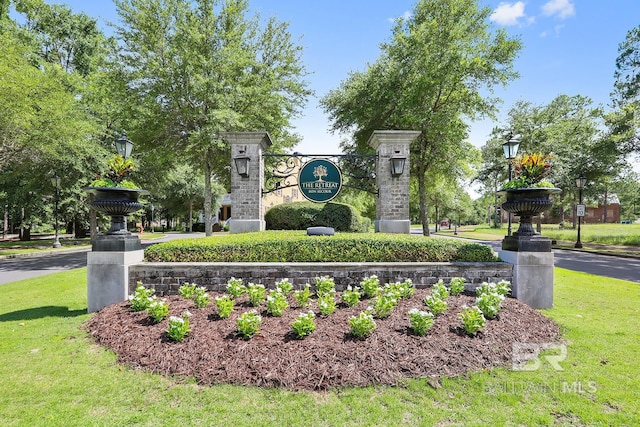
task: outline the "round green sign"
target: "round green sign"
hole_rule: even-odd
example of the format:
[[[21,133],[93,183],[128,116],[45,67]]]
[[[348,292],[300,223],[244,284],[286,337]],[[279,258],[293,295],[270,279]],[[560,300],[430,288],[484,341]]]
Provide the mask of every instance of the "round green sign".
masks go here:
[[[299,174],[298,185],[300,190],[304,197],[311,201],[320,203],[329,201],[336,197],[340,191],[342,186],[342,175],[340,169],[333,162],[323,159],[314,159],[304,164],[300,170]]]

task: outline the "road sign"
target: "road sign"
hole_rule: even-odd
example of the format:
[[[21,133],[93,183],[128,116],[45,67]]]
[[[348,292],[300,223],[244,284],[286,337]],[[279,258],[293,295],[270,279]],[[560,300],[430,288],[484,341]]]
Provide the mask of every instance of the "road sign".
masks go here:
[[[576,216],[580,217],[584,217],[585,215],[585,205],[583,204],[580,204],[576,205]]]

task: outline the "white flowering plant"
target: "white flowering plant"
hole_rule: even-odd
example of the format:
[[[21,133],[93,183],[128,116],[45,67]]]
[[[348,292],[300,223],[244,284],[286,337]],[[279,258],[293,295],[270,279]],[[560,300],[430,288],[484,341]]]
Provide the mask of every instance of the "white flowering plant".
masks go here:
[[[448,303],[437,294],[435,295],[431,295],[427,296],[424,300],[425,305],[429,308],[430,312],[436,316],[448,310]]]
[[[234,307],[234,300],[231,295],[224,294],[215,298],[215,302],[217,313],[219,318],[224,319],[229,317],[233,311]]]
[[[405,281],[401,282],[396,282],[387,284],[383,287],[382,292],[384,294],[388,294],[393,295],[397,298],[395,299],[411,298],[415,291],[415,287],[410,279],[406,279]]]
[[[380,281],[376,275],[372,275],[364,278],[360,283],[360,288],[362,289],[362,293],[365,298],[372,298],[379,294],[381,290],[380,289]]]
[[[257,284],[249,283],[247,287],[247,292],[249,303],[250,305],[255,307],[260,306],[265,299],[266,294],[266,290],[263,284]]]
[[[266,310],[271,316],[278,317],[282,316],[285,309],[289,307],[286,296],[280,289],[275,289],[270,291],[270,292],[266,299]]]
[[[450,295],[448,288],[445,285],[442,279],[441,279],[432,287],[431,294],[431,295],[435,296],[441,299],[442,300],[446,300]]]
[[[262,322],[262,318],[255,310],[251,310],[246,312],[239,316],[236,322],[237,324],[237,332],[245,339],[249,339],[259,332],[259,327]]]
[[[170,339],[176,342],[182,342],[186,336],[190,331],[190,325],[189,320],[191,316],[191,313],[187,311],[184,311],[181,317],[173,316],[170,317],[167,331],[166,331]]]
[[[507,296],[511,291],[511,283],[504,280],[502,280],[497,283],[492,282],[488,283],[489,282],[483,282],[480,286],[476,288],[476,297],[486,293],[497,293],[503,296]]]
[[[463,306],[462,310],[459,314],[462,322],[462,326],[466,333],[470,335],[474,335],[485,327],[485,319],[483,315],[481,310],[476,306],[471,307]]]
[[[341,297],[341,301],[349,307],[352,307],[359,303],[361,297],[360,288],[356,286],[354,287],[348,285],[345,291],[342,292]]]
[[[320,277],[316,277],[315,281],[317,282],[315,286],[317,295],[320,296],[326,293],[335,292],[335,284],[334,279],[327,276]]]
[[[243,283],[242,279],[232,277],[227,281],[226,288],[227,292],[232,298],[236,299],[242,296],[247,290]]]
[[[280,290],[282,294],[287,295],[293,291],[293,284],[289,281],[290,280],[286,278],[279,281],[275,284],[276,289]]]
[[[396,295],[392,293],[378,295],[374,300],[372,304],[373,304],[373,312],[375,317],[381,319],[388,317],[393,311],[397,305],[397,299]]]
[[[337,305],[334,297],[335,295],[335,289],[331,289],[330,291],[324,293],[318,294],[318,298],[317,303],[319,312],[323,315],[327,316],[332,314],[337,309]]]
[[[301,339],[307,336],[316,329],[315,319],[315,315],[313,311],[311,311],[304,313],[300,313],[296,319],[291,326],[294,334],[296,338]]]
[[[452,295],[457,296],[461,294],[464,290],[466,279],[462,277],[453,277],[450,281],[449,290],[451,294]]]
[[[420,336],[424,336],[426,333],[432,326],[434,322],[434,315],[429,312],[420,310],[416,308],[412,308],[407,314],[409,317],[411,326],[413,333]]]
[[[351,335],[357,338],[362,339],[368,336],[375,330],[377,326],[372,314],[374,308],[368,307],[366,311],[360,312],[358,316],[351,316],[349,320],[350,327],[350,331]]]
[[[196,291],[197,285],[195,284],[196,283],[192,284],[185,282],[184,284],[179,287],[178,292],[179,295],[187,299],[192,299]]]
[[[481,310],[485,318],[490,319],[495,318],[501,308],[502,303],[505,297],[496,292],[490,292],[488,293],[483,293],[477,297],[475,302],[477,307]]]
[[[166,299],[158,299],[155,295],[151,297],[151,301],[148,306],[147,309],[149,316],[153,321],[154,323],[158,323],[162,321],[168,314],[169,309],[167,304]]]
[[[193,296],[193,300],[197,308],[204,308],[210,304],[210,298],[207,292],[205,287],[197,287]]]
[[[303,308],[307,306],[309,304],[309,300],[311,296],[311,285],[307,283],[303,289],[295,290],[294,293],[294,297],[298,303],[299,307]]]
[[[137,281],[135,292],[129,296],[129,300],[131,304],[131,309],[134,311],[142,311],[147,309],[152,300],[151,297],[154,293],[153,289],[149,289],[145,288],[142,282]]]

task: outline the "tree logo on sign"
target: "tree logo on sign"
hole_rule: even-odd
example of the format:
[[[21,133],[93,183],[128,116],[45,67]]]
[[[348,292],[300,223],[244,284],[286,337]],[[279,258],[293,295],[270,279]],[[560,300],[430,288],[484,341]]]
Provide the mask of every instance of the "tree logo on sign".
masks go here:
[[[299,175],[298,184],[300,191],[306,199],[315,202],[328,202],[337,196],[342,186],[342,175],[340,170],[337,165],[328,160],[322,159],[314,159],[304,164],[300,170]]]

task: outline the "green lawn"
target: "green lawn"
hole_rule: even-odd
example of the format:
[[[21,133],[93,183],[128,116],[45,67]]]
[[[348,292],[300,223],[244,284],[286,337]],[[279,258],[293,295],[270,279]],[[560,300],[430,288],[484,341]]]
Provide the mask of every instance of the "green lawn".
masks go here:
[[[583,244],[604,244],[611,245],[640,246],[640,224],[581,224],[581,240]],[[458,229],[459,236],[487,240],[500,239],[506,235],[507,231],[507,227],[505,223],[501,228],[494,228],[482,223],[481,225],[464,226]],[[542,224],[541,230],[541,234],[555,240],[561,241],[574,242],[577,240],[577,229],[562,229],[556,224]],[[446,228],[441,233],[446,234],[454,233],[453,231]],[[514,223],[511,228],[514,232],[518,229],[518,224]]]
[[[241,426],[306,425],[312,426],[455,425],[639,425],[640,421],[637,356],[640,352],[640,284],[556,269],[555,308],[543,311],[561,325],[568,345],[566,359],[559,362],[564,371],[556,371],[544,358],[536,371],[515,371],[505,368],[470,374],[463,378],[443,379],[439,388],[430,387],[426,380],[412,380],[402,387],[347,388],[326,393],[299,392],[224,385],[203,388],[186,378],[168,378],[141,372],[117,364],[113,354],[94,344],[81,327],[86,320],[86,269],[80,269],[0,286],[0,426],[59,426],[168,425]]]

